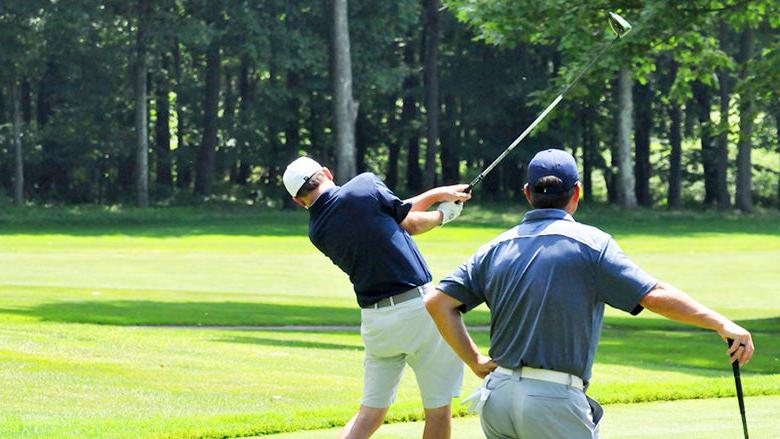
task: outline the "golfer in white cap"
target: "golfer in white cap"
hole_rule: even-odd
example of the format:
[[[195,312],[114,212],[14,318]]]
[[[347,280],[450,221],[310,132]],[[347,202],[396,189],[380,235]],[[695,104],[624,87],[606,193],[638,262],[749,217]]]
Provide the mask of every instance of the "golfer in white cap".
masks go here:
[[[368,438],[379,428],[389,407],[395,399],[399,382],[405,365],[409,364],[415,372],[425,411],[424,438],[446,438],[450,436],[451,399],[459,395],[463,374],[463,364],[441,337],[423,304],[423,295],[432,290],[430,272],[410,235],[423,233],[453,220],[461,213],[463,202],[470,198],[465,185],[439,187],[407,200],[401,200],[373,173],[360,174],[341,186],[335,185],[331,172],[310,158],[302,157],[288,165],[283,177],[284,184],[296,203],[307,209],[310,215],[309,237],[313,244],[349,276],[361,308],[361,334],[365,347],[364,389],[360,409],[341,431],[339,438]],[[439,203],[437,210],[427,211],[435,203]]]

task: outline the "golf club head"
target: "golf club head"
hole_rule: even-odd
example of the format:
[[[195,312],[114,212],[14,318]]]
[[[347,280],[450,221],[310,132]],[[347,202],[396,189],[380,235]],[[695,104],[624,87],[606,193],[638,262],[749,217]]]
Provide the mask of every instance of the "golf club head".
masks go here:
[[[613,12],[609,12],[609,23],[611,28],[618,38],[622,38],[624,36],[629,33],[632,28],[631,24],[619,15]]]

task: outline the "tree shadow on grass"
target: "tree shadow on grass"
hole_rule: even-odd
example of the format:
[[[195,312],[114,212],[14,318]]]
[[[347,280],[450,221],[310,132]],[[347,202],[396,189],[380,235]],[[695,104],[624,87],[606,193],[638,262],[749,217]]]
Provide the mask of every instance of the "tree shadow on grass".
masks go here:
[[[122,326],[144,325],[159,326],[271,326],[344,325],[355,326],[360,324],[360,309],[356,307],[317,306],[252,302],[168,302],[141,300],[96,300],[94,301],[52,302],[21,309],[0,308],[0,314],[29,316],[43,321],[96,324]],[[483,322],[488,320],[487,312],[478,310],[475,314],[476,321]]]
[[[0,309],[0,313],[27,316],[50,322],[79,323],[125,326],[141,325],[166,326],[252,326],[329,325],[358,325],[360,320],[359,308],[355,307],[311,306],[284,304],[274,304],[251,302],[166,302],[142,300],[114,300],[104,301],[56,302],[42,304],[26,309]]]
[[[357,345],[344,344],[325,342],[321,342],[287,338],[283,339],[279,339],[263,337],[245,336],[231,336],[218,339],[219,342],[246,344],[269,346],[276,346],[296,348],[315,349],[340,350],[362,351],[364,347]],[[284,333],[289,334],[293,337],[297,334],[301,334],[301,332]]]
[[[90,301],[46,303],[24,309],[0,308],[0,314],[21,315],[48,322],[81,323],[123,326],[144,325],[175,326],[229,326],[358,325],[361,319],[358,307],[313,306],[246,302],[173,302],[117,300],[107,301]],[[731,371],[724,353],[727,346],[712,332],[692,329],[655,319],[617,318],[607,318],[595,362],[638,367],[644,369],[671,371],[675,370],[703,376],[713,376]],[[739,321],[742,325],[753,330],[758,352],[744,372],[758,374],[780,374],[780,344],[776,341],[780,332],[780,317]],[[354,345],[329,344],[297,339],[292,335],[285,340],[245,335],[228,337],[222,340],[229,342],[332,349],[355,349]],[[489,345],[489,333],[474,331],[473,336],[481,346]],[[483,312],[479,319],[487,319],[487,312]]]

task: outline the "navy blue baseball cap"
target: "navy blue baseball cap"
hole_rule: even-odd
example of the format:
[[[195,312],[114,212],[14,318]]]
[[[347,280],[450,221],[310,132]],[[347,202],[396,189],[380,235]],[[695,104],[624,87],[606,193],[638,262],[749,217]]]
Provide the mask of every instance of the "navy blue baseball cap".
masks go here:
[[[578,168],[574,157],[569,153],[563,150],[557,149],[547,149],[536,154],[530,162],[528,166],[528,186],[531,191],[535,191],[535,187],[539,180],[548,176],[553,176],[558,178],[562,181],[562,185],[551,186],[545,187],[541,193],[550,194],[557,194],[564,193],[572,189],[579,180]]]

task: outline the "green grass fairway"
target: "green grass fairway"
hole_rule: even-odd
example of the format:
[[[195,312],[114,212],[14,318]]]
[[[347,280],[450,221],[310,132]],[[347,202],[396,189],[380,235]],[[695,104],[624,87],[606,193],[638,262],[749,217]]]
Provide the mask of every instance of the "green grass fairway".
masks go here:
[[[692,400],[631,404],[621,404],[609,406],[600,427],[600,437],[606,439],[672,439],[733,439],[742,437],[742,428],[736,400],[731,399]],[[780,429],[780,420],[777,416],[777,411],[780,406],[780,397],[755,397],[746,399],[750,437],[761,438],[775,437]],[[372,438],[379,439],[404,439],[422,437],[423,422],[385,424]],[[470,416],[453,420],[453,439],[469,439],[484,438],[478,417]],[[268,439],[305,439],[336,438],[339,428],[326,430],[312,431],[263,436]]]
[[[307,242],[305,211],[271,212],[231,208],[208,211],[181,209],[138,211],[44,209],[0,212],[0,437],[234,437],[334,427],[346,421],[356,409],[361,392],[362,350],[359,335],[353,332],[200,329],[196,326],[359,324],[359,313],[346,277]],[[780,214],[767,212],[746,217],[708,213],[621,212],[611,209],[592,209],[577,216],[612,233],[627,253],[654,275],[678,285],[711,306],[735,318],[754,331],[759,354],[744,370],[745,391],[750,395],[780,395],[780,304]],[[735,394],[723,343],[713,334],[684,328],[644,313],[637,318],[609,311],[590,390],[597,399],[610,404],[729,396]],[[466,218],[417,240],[437,279],[447,274],[477,248],[520,219],[523,212],[467,207]],[[407,373],[389,419],[396,422],[420,419],[422,413],[412,373]],[[469,324],[485,324],[489,316],[484,309],[468,314]],[[478,382],[469,375],[463,392],[469,392]],[[488,334],[479,333],[476,341],[485,348]]]

